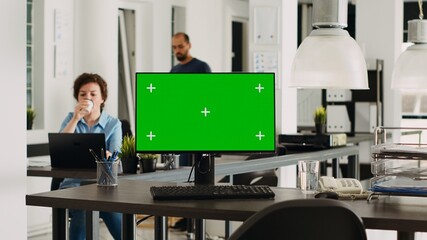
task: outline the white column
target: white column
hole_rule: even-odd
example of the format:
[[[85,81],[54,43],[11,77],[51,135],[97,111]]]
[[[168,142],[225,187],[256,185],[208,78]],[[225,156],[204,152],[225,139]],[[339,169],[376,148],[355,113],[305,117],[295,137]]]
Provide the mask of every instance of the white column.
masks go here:
[[[250,50],[249,65],[252,71],[257,71],[258,66],[255,65],[254,60],[257,54],[277,54],[276,85],[276,130],[277,134],[288,133],[296,133],[297,129],[297,94],[296,89],[288,87],[290,76],[290,71],[294,55],[295,55],[297,46],[297,0],[282,1],[278,0],[250,0],[250,27],[249,42]],[[278,170],[279,179],[279,186],[296,187],[296,166],[284,167]],[[275,36],[275,29],[272,28],[273,24],[269,22],[274,18],[261,13],[266,9],[271,12],[271,8],[277,9],[277,26],[278,24],[277,36]],[[269,39],[270,35],[273,35],[273,39]],[[277,41],[273,40],[277,37]]]
[[[25,203],[26,185],[26,118],[25,112],[26,106],[26,54],[25,50],[26,38],[26,1],[6,0],[0,1],[0,28],[3,33],[0,42],[0,79],[0,87],[3,91],[0,97],[2,103],[2,113],[4,113],[1,122],[1,132],[3,137],[1,139],[2,152],[0,174],[0,191],[2,192],[0,200],[0,211],[3,217],[0,226],[1,239],[27,239],[26,229],[27,223],[26,207]]]
[[[280,114],[280,124],[278,129],[278,133],[286,134],[297,133],[297,90],[294,88],[289,88],[290,74],[293,59],[297,49],[297,42],[298,34],[297,25],[298,27],[297,17],[298,1],[294,0],[292,1],[282,1],[281,9],[282,13],[281,30],[282,28],[281,46],[282,50],[281,67],[281,81],[280,108],[275,114]],[[284,187],[296,187],[296,165],[292,166],[284,167],[279,168],[279,186]]]

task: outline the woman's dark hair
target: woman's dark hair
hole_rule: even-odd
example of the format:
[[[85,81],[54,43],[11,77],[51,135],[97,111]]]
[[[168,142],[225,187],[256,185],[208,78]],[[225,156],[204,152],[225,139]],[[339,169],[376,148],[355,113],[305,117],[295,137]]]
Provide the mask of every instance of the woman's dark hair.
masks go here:
[[[106,101],[108,96],[107,84],[105,80],[100,76],[98,74],[84,73],[77,77],[77,78],[74,82],[73,90],[75,99],[78,100],[79,91],[82,86],[88,83],[97,83],[100,87],[101,94],[102,98],[104,101],[101,105],[101,111],[104,107],[105,101]]]

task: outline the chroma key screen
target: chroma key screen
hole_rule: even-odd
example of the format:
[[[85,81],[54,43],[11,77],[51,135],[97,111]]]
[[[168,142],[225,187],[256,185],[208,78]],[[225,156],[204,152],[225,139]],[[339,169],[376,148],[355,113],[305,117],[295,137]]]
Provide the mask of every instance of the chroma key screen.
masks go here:
[[[136,73],[136,125],[135,129],[136,147],[136,152],[204,152],[208,153],[217,152],[273,152],[275,148],[275,104],[274,73]]]

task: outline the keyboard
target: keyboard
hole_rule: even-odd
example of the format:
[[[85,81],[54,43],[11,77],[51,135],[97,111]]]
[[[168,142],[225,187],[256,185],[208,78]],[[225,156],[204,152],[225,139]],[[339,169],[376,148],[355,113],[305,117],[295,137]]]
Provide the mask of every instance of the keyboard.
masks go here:
[[[189,186],[151,186],[150,191],[154,200],[198,200],[221,199],[274,199],[275,193],[271,190],[269,186],[263,185],[249,185],[251,186],[243,185],[193,185]]]

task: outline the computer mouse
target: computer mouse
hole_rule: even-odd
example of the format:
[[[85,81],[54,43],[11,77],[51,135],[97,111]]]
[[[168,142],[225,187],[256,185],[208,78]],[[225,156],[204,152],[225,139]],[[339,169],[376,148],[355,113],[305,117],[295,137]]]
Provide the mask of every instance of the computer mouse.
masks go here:
[[[325,198],[334,199],[338,199],[339,197],[338,193],[334,192],[327,191],[325,192],[320,192],[314,195],[316,196],[313,197],[318,198]]]

